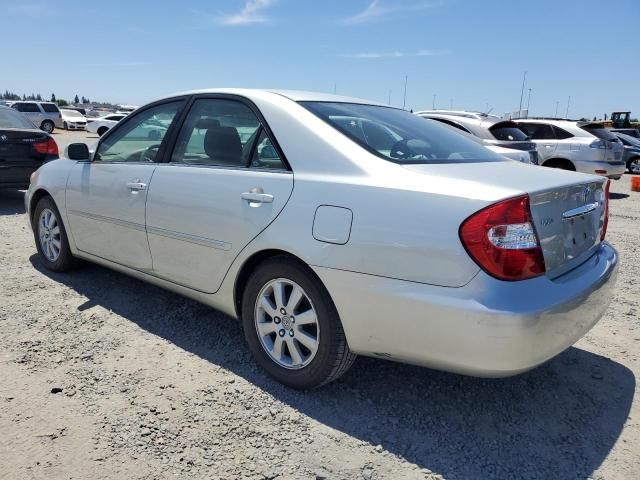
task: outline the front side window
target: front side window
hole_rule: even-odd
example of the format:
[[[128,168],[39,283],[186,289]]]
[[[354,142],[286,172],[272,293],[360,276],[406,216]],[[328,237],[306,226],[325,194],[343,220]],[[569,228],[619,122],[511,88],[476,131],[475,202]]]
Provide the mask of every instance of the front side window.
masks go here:
[[[306,102],[300,104],[355,142],[371,152],[387,160],[401,164],[424,163],[461,163],[495,161],[506,161],[482,146],[449,128],[400,109],[382,106],[346,103],[324,102]]]
[[[40,113],[40,111],[36,103],[16,103],[13,107],[19,111],[21,112],[30,113]]]
[[[208,165],[234,167],[272,168],[282,169],[284,165],[272,143],[254,112],[242,102],[224,99],[198,99],[194,103],[181,128],[171,160],[172,162],[194,165]]]
[[[94,161],[111,162],[154,162],[162,142],[172,122],[183,103],[182,101],[175,101],[150,108],[140,112],[121,125],[99,145]]]
[[[547,140],[556,139],[554,132],[551,126],[547,124],[537,123],[526,123],[518,123],[520,129],[526,133],[528,137],[534,140]]]
[[[44,111],[48,113],[58,113],[59,111],[58,106],[52,103],[42,103],[41,105]]]

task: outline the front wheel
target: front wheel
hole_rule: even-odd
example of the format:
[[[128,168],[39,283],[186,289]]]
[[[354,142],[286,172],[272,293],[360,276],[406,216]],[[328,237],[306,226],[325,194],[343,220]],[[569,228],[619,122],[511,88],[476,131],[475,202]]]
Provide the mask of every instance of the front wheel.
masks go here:
[[[244,292],[242,304],[242,319],[246,340],[257,362],[271,375],[283,384],[298,389],[309,389],[319,387],[336,379],[347,371],[356,357],[349,349],[337,310],[326,289],[312,271],[299,263],[282,256],[268,260],[259,266],[250,278]]]
[[[33,228],[37,250],[47,269],[58,272],[67,271],[74,267],[76,262],[70,250],[67,233],[61,220],[61,216],[56,206],[51,197],[44,197],[37,203],[33,216]]]
[[[97,134],[100,136],[104,135],[108,130],[108,127],[103,126],[99,128],[98,127]]]
[[[68,130],[68,126],[67,122],[64,122],[63,124],[64,130]]]

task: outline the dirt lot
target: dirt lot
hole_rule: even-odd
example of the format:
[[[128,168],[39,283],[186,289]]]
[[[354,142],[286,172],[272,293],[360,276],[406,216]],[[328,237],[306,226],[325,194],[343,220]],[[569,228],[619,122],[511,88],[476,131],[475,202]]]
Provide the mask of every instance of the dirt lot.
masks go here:
[[[640,374],[640,257],[640,194],[629,192],[629,176],[614,184],[609,239],[619,250],[622,264],[615,297],[607,314],[586,338],[547,364],[527,374],[504,380],[475,379],[371,359],[359,359],[347,375],[322,390],[304,394],[282,387],[256,368],[245,346],[239,323],[207,307],[101,267],[87,265],[72,274],[53,274],[42,268],[25,220],[22,193],[0,192],[0,479],[54,478],[58,479],[271,478],[390,479],[444,478],[451,479],[640,479],[640,405],[635,375]],[[84,137],[78,132],[57,139]]]

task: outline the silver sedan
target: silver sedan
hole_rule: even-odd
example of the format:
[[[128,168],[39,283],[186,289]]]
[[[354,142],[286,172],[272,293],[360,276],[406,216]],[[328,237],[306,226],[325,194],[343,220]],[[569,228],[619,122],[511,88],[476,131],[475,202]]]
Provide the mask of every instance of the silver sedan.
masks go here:
[[[260,365],[283,384],[302,389],[317,387],[340,377],[360,354],[479,376],[508,376],[533,368],[572,345],[601,318],[610,300],[619,261],[615,249],[604,240],[608,221],[608,180],[601,177],[525,165],[505,159],[431,120],[373,102],[315,93],[232,89],[191,91],[159,100],[137,110],[104,135],[92,153],[85,144],[70,144],[64,158],[47,163],[34,174],[25,200],[38,251],[46,267],[57,272],[71,269],[79,259],[95,262],[196,299],[241,320],[249,347]]]

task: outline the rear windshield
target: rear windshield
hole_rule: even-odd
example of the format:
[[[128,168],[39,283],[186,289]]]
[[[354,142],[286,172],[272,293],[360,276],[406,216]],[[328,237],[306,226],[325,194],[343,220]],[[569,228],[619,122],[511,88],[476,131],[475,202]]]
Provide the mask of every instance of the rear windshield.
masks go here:
[[[527,135],[523,131],[518,128],[517,124],[510,122],[501,122],[497,123],[490,128],[490,131],[494,137],[498,140],[507,141],[525,141],[529,139]]]
[[[14,110],[7,108],[0,108],[0,128],[30,129],[36,128],[34,124],[30,120],[20,113]]]
[[[52,103],[42,103],[41,105],[44,111],[50,113],[55,113],[59,112],[58,106]]]
[[[495,161],[503,161],[503,158],[453,130],[434,121],[417,116],[406,111],[390,107],[345,103],[323,102],[300,102],[303,106],[355,142],[382,158],[401,164],[430,163],[461,163]]]
[[[602,140],[613,142],[617,142],[618,140],[617,136],[612,132],[601,125],[597,124],[589,124],[591,125],[586,125],[579,127],[588,132]]]

